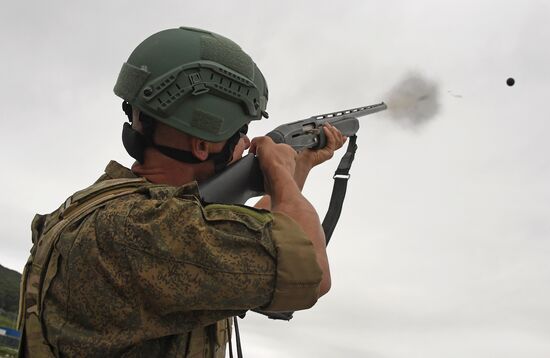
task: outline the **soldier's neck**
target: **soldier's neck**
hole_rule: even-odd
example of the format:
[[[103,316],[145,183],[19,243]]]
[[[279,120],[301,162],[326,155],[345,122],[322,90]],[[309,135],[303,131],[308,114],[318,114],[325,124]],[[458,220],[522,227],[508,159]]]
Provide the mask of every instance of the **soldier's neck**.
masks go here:
[[[144,178],[153,183],[160,184],[164,184],[174,186],[180,186],[195,180],[201,181],[211,176],[214,171],[212,162],[207,162],[196,164],[190,164],[177,161],[162,154],[153,148],[147,148],[145,152],[145,159],[143,165],[137,162],[132,166],[131,170],[137,175]]]

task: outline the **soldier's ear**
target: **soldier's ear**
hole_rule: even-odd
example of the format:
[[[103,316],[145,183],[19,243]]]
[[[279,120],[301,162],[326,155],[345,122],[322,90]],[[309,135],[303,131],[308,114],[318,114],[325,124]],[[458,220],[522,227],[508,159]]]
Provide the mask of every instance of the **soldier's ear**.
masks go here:
[[[202,161],[204,161],[208,158],[209,154],[209,143],[206,141],[199,138],[193,137],[191,139],[191,151],[194,156],[198,159]]]

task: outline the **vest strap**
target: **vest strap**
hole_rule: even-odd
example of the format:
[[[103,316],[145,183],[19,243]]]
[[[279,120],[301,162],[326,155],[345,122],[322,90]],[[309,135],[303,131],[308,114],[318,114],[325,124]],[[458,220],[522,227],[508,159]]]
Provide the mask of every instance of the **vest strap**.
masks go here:
[[[19,349],[19,356],[54,357],[51,346],[47,343],[42,317],[44,299],[57,270],[58,255],[53,255],[54,248],[63,230],[69,225],[81,219],[95,210],[107,204],[110,200],[136,192],[148,182],[143,178],[132,178],[130,179],[112,179],[103,181],[76,193],[67,200],[61,209],[60,220],[50,229],[39,237],[34,244],[22,276],[21,291],[18,320],[18,327],[22,332],[22,337]]]

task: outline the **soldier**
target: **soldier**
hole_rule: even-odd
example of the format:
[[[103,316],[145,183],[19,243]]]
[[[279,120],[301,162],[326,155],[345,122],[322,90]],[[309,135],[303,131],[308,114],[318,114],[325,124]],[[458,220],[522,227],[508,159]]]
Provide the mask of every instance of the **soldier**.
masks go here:
[[[271,311],[307,310],[330,288],[330,275],[323,231],[316,211],[300,192],[310,168],[330,158],[345,140],[338,130],[328,125],[325,130],[329,144],[323,149],[298,153],[287,145],[274,143],[269,137],[254,138],[251,143],[246,135],[247,124],[266,116],[267,86],[258,66],[234,42],[214,33],[192,28],[179,28],[162,31],[149,37],[136,48],[123,66],[114,90],[124,100],[123,107],[131,123],[124,123],[123,145],[137,161],[130,170],[112,160],[97,182],[67,199],[59,209],[48,215],[37,215],[32,223],[33,247],[23,277],[19,322],[24,335],[19,355],[33,357],[76,356],[97,357],[224,357],[231,330],[230,318],[255,308]],[[254,208],[201,202],[196,185],[240,158],[247,148],[257,155],[265,178],[266,195]]]

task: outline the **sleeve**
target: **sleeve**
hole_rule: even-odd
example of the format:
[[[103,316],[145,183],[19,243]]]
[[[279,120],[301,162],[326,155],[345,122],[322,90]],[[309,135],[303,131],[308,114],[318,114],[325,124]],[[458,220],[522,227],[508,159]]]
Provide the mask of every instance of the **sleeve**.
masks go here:
[[[119,209],[104,210],[102,222],[98,227],[98,240],[102,237],[102,264],[106,266],[112,265],[119,275],[124,271],[126,296],[142,298],[143,304],[161,314],[167,314],[180,311],[245,310],[262,306],[270,310],[296,310],[310,307],[317,300],[321,271],[316,262],[313,246],[296,223],[284,215],[240,206],[224,205],[202,205],[196,200],[173,197],[166,200],[143,199]]]
[[[272,226],[272,238],[277,250],[277,263],[276,284],[271,302],[261,309],[268,311],[292,311],[309,308],[315,304],[319,295],[319,287],[322,277],[322,271],[318,265],[312,243],[296,222],[282,213],[274,213],[274,220]]]

